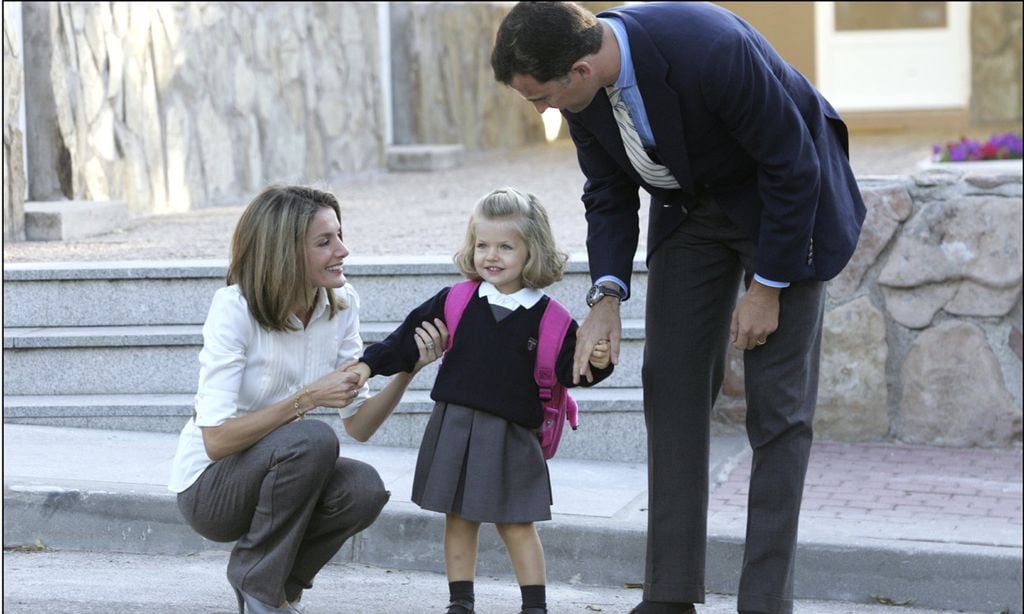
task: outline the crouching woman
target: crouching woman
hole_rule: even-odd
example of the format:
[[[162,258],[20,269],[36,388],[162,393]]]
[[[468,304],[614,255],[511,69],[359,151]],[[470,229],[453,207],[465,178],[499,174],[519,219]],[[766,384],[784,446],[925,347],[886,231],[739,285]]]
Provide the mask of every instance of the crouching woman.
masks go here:
[[[413,372],[398,374],[373,397],[345,367],[360,356],[363,348],[359,330],[359,296],[345,278],[343,264],[349,253],[342,241],[340,206],[331,193],[298,186],[273,186],[260,193],[243,212],[233,235],[227,285],[215,293],[205,324],[194,413],[181,432],[169,486],[187,523],[203,537],[217,542],[235,542],[227,567],[227,579],[234,590],[240,613],[298,612],[302,591],[312,587],[314,578],[350,537],[371,525],[390,497],[374,467],[339,455],[339,440],[328,422],[303,417],[315,407],[336,408],[350,437],[365,442],[391,414],[417,370],[437,358],[447,339],[447,330],[426,323],[416,331],[421,354]]]

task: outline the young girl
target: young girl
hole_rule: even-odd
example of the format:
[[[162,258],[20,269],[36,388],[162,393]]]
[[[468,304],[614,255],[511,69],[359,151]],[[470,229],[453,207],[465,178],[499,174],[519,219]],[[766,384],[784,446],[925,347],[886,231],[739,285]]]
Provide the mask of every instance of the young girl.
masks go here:
[[[490,193],[477,203],[468,225],[465,244],[453,259],[468,279],[482,282],[453,333],[455,341],[441,363],[431,395],[435,404],[420,447],[411,499],[424,509],[445,513],[445,560],[451,599],[446,614],[467,614],[474,611],[474,580],[480,522],[492,522],[506,546],[522,593],[522,614],[546,613],[544,554],[534,522],[550,519],[551,491],[547,468],[536,432],[543,417],[533,373],[540,320],[549,299],[540,289],[560,279],[567,257],[556,249],[546,213],[534,196],[507,187]],[[430,322],[442,326],[447,287],[412,311],[401,326],[383,341],[368,348],[355,368],[362,381],[373,375],[410,371],[423,348],[431,349],[431,340],[413,329]],[[577,324],[571,323],[557,359],[558,380],[571,387]],[[612,373],[609,347],[605,341],[588,358],[595,379],[582,385],[593,385]]]

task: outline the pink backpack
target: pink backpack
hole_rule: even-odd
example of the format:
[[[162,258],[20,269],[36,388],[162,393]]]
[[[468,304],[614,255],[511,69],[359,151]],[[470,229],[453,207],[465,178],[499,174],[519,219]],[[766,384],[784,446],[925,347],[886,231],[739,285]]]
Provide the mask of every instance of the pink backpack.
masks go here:
[[[572,429],[576,431],[578,424],[578,406],[567,390],[557,379],[555,372],[557,357],[572,319],[565,307],[551,297],[541,319],[539,329],[537,353],[534,376],[538,386],[543,412],[543,421],[538,431],[538,435],[545,460],[555,455],[565,423],[567,420]],[[479,281],[464,281],[453,285],[446,299],[444,310],[445,320],[449,333],[447,349],[452,346],[457,326],[462,314],[479,286]]]

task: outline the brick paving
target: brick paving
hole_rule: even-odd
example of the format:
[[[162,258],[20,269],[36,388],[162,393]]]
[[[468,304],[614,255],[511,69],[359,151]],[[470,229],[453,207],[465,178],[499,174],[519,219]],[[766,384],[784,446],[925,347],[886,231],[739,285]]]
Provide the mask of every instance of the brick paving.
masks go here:
[[[939,541],[955,543],[1021,547],[1024,512],[1022,508],[1022,455],[1020,450],[959,449],[879,443],[860,443],[816,442],[812,447],[801,512],[801,531],[814,535],[835,530],[841,525],[843,531],[856,535]],[[729,473],[727,477],[712,493],[709,504],[712,521],[727,522],[744,521],[750,471],[749,453]]]

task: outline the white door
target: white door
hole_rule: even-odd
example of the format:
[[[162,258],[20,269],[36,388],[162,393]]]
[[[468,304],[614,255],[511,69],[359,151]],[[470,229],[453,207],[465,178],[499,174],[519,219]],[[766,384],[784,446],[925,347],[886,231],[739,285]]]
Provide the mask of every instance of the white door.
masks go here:
[[[970,90],[969,2],[815,2],[816,48],[816,84],[824,95],[840,112],[954,109],[968,107]]]

